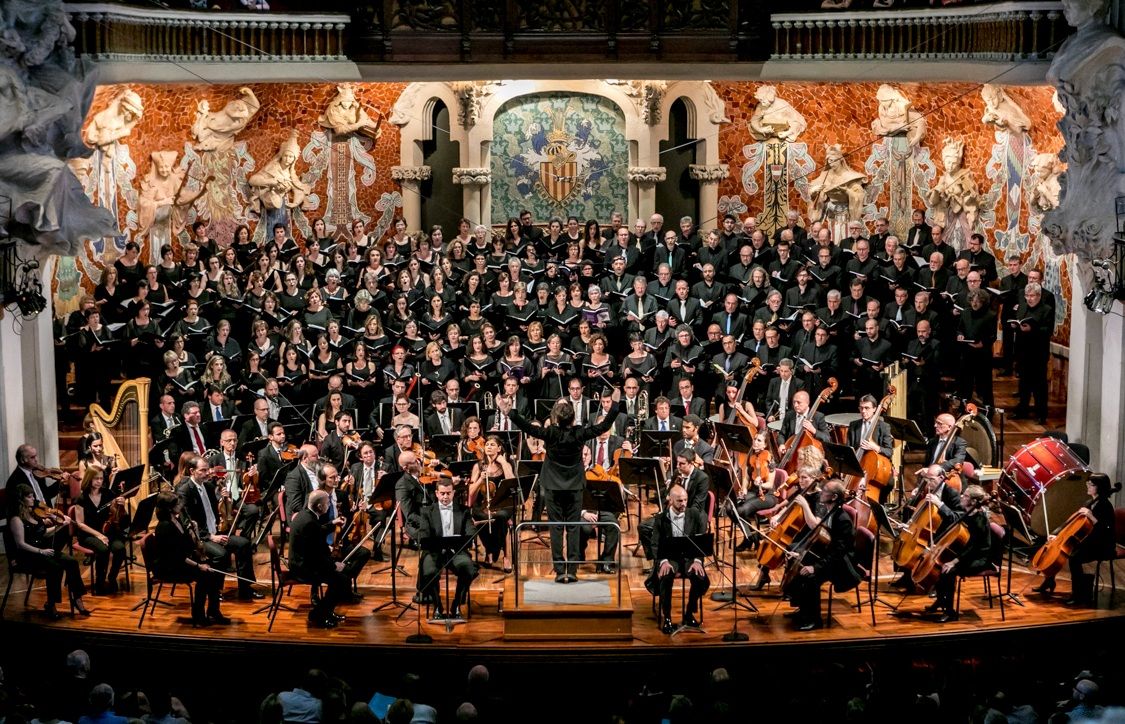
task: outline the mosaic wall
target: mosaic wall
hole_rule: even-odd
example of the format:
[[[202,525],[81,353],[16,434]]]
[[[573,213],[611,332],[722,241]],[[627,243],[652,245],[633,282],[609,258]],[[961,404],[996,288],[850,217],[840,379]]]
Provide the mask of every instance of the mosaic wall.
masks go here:
[[[915,154],[914,179],[910,179],[912,206],[923,207],[922,194],[941,174],[941,148],[946,136],[964,140],[964,167],[971,169],[982,198],[981,220],[989,249],[1000,259],[1017,252],[1025,261],[1025,268],[1036,265],[1044,269],[1047,285],[1058,297],[1056,341],[1065,344],[1069,338],[1070,284],[1065,259],[1054,255],[1038,233],[1041,214],[1031,213],[1027,201],[1028,165],[1036,153],[1060,151],[1063,140],[1055,125],[1061,114],[1053,108],[1051,87],[1004,86],[1007,93],[1024,110],[1032,123],[1025,141],[982,123],[985,107],[978,84],[903,84],[893,84],[926,119],[927,132]],[[890,147],[870,130],[877,115],[876,92],[880,83],[776,83],[778,96],[791,104],[807,120],[807,127],[796,143],[789,143],[787,205],[806,215],[808,196],[807,186],[824,165],[825,144],[841,144],[851,168],[867,173],[872,180],[864,215],[868,222],[881,215],[890,215],[890,182],[880,175]],[[763,83],[716,82],[712,84],[725,103],[731,124],[722,126],[719,141],[720,160],[730,165],[730,176],[719,184],[719,213],[760,214],[767,211],[763,191],[772,168],[761,160],[761,145],[751,135],[747,125],[756,105],[754,93]]]
[[[182,215],[188,227],[197,217],[209,221],[209,234],[216,238],[232,235],[236,225],[247,222],[257,236],[265,235],[267,223],[259,226],[248,177],[268,163],[278,152],[279,146],[295,128],[300,154],[296,167],[303,182],[312,188],[302,208],[291,216],[295,237],[302,238],[315,218],[324,217],[333,225],[347,225],[352,218],[361,218],[371,227],[388,228],[401,203],[400,189],[390,176],[390,168],[399,162],[399,128],[382,119],[377,140],[358,135],[336,139],[316,121],[338,90],[334,84],[289,83],[248,85],[260,103],[260,109],[236,137],[233,149],[216,165],[207,155],[195,150],[192,126],[200,101],[206,101],[215,112],[240,95],[238,85],[113,85],[99,87],[91,108],[91,118],[128,87],[143,100],[144,116],[127,138],[75,169],[94,199],[117,212],[123,233],[116,238],[88,242],[80,257],[63,259],[55,281],[57,313],[75,306],[80,286],[92,290],[106,262],[115,259],[128,241],[138,236],[138,198],[142,181],[152,166],[152,152],[175,151],[175,167],[187,170],[184,193],[199,189],[201,180],[215,175],[209,190]],[[378,120],[389,114],[405,83],[366,83],[355,86],[356,98],[371,119]],[[142,258],[151,258],[146,234],[142,239]]]
[[[539,219],[573,215],[583,220],[590,219],[608,220],[612,211],[626,208],[628,189],[628,149],[624,138],[625,120],[621,109],[604,97],[581,94],[545,93],[518,97],[503,105],[495,117],[491,149],[492,189],[492,224],[503,224],[508,216],[517,216],[519,209],[504,202],[509,199],[517,199]]]

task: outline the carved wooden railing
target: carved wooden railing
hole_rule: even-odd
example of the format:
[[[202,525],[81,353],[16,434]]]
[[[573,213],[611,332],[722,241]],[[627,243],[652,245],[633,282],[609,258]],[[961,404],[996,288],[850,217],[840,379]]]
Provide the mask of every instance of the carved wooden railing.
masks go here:
[[[345,36],[351,18],[345,14],[279,13],[226,13],[199,11],[168,10],[121,5],[76,3],[64,5],[77,34],[74,44],[77,54],[97,60],[131,60],[233,62],[321,61],[344,60]]]
[[[973,5],[917,10],[792,14],[771,14],[771,23],[774,33],[774,48],[770,60],[859,60],[863,59],[1016,61],[1021,60],[1049,60],[1071,30],[1064,20],[1061,2],[1006,2],[979,6]]]

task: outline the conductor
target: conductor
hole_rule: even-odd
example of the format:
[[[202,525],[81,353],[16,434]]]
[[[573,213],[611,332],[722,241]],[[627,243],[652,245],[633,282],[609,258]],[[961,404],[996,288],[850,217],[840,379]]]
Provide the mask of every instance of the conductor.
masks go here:
[[[574,407],[566,399],[555,402],[550,415],[550,425],[546,427],[534,425],[513,408],[511,398],[501,396],[496,398],[497,409],[509,418],[518,430],[544,440],[547,455],[538,481],[545,498],[549,522],[580,523],[585,477],[582,461],[582,449],[587,441],[597,437],[611,428],[619,412],[616,404],[597,425],[574,427]],[[563,557],[563,540],[564,526],[551,526],[551,547],[556,583],[568,583],[578,581],[576,574],[581,551],[581,525],[566,528],[566,558]],[[613,399],[615,403],[619,401],[620,391],[614,388]]]

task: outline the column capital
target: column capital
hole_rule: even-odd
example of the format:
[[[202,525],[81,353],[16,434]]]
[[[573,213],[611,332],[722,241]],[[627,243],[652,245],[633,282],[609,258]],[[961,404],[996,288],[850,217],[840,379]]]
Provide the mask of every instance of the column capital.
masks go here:
[[[692,179],[704,183],[717,183],[729,176],[729,164],[689,164],[689,174]]]
[[[391,178],[396,181],[401,182],[415,182],[429,180],[432,176],[432,168],[428,166],[392,166],[391,171]]]
[[[665,167],[629,167],[628,172],[628,181],[640,184],[654,184],[666,180],[667,171]]]
[[[485,168],[456,167],[452,169],[452,179],[454,184],[461,185],[490,185],[492,174],[491,169]]]

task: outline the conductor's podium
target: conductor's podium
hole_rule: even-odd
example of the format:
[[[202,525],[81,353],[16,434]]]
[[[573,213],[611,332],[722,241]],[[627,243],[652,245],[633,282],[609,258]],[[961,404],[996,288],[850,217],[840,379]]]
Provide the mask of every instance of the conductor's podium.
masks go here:
[[[633,608],[628,574],[616,575],[584,576],[576,582],[567,584],[556,583],[552,578],[523,577],[520,581],[514,576],[507,577],[499,602],[504,624],[505,641],[631,640]]]

